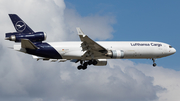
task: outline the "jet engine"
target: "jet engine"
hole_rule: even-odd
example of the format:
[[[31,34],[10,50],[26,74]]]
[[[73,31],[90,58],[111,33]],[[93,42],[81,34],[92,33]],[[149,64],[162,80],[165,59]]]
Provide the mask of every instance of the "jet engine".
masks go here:
[[[6,33],[6,40],[14,41],[17,42],[21,42],[21,39],[28,39],[32,42],[38,42],[46,40],[47,36],[46,33],[42,32],[24,33],[14,32],[12,33]]]
[[[110,57],[113,58],[123,58],[124,56],[124,51],[122,50],[108,50],[107,54],[105,55]]]
[[[97,64],[94,66],[103,66],[107,65],[107,59],[97,59],[96,62],[97,60]]]

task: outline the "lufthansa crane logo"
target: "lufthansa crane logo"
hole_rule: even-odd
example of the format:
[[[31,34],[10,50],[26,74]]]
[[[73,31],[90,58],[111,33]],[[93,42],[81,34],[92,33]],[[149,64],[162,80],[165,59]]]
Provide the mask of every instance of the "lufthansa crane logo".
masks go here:
[[[15,26],[16,30],[19,32],[23,32],[25,30],[26,26],[26,24],[22,21],[18,21]]]

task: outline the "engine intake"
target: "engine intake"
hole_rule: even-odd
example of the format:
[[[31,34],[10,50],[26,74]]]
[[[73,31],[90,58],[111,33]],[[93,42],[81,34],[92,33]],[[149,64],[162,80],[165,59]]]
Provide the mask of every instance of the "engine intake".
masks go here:
[[[4,39],[17,42],[21,42],[21,39],[28,39],[33,42],[38,42],[46,40],[47,36],[46,33],[42,32],[28,33],[21,33],[16,32],[12,33],[6,33],[6,38]]]
[[[124,58],[124,51],[122,50],[109,50],[106,55],[107,56],[111,57],[112,58]]]

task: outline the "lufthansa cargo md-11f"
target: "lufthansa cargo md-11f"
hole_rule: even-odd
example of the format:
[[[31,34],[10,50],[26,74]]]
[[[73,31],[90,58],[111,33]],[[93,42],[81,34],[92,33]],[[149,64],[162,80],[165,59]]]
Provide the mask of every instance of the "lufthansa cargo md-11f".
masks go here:
[[[68,60],[69,60],[76,63],[80,62],[80,65],[76,68],[79,69],[83,69],[83,70],[87,69],[87,65],[103,66],[107,65],[107,59],[152,59],[153,61],[153,66],[156,66],[155,59],[165,57],[174,54],[176,51],[173,47],[168,44],[160,42],[146,41],[95,41],[90,38],[86,35],[84,34],[80,28],[76,28],[81,41],[58,42],[43,42],[46,38],[46,33],[42,32],[35,32],[20,18],[15,14],[9,14],[10,17],[15,28],[17,32],[7,33],[6,34],[6,40],[15,41],[21,43],[18,45],[14,45],[13,49],[22,52],[32,55],[34,59],[40,60],[44,60],[54,62],[64,62]]]

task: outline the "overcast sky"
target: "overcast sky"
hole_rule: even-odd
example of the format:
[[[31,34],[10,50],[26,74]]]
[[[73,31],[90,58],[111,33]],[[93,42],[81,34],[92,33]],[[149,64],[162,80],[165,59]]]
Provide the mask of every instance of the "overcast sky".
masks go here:
[[[174,1],[170,2],[165,0],[161,1],[146,1],[142,0],[141,2],[115,0],[111,2],[108,0],[94,0],[88,1],[80,0],[76,1],[72,0],[11,0],[0,0],[0,13],[1,17],[0,22],[0,53],[1,51],[0,60],[0,100],[3,101],[179,101],[180,99],[179,92],[180,94],[180,75],[178,59],[179,54],[178,49],[180,48],[178,39],[179,29],[179,7],[180,1]],[[171,56],[157,60],[158,67],[154,68],[152,66],[152,61],[148,60],[108,60],[108,65],[100,67],[96,66],[90,66],[86,71],[78,71],[76,67],[78,64],[68,62],[62,63],[53,63],[35,60],[29,55],[17,52],[8,48],[15,43],[4,40],[5,32],[14,32],[15,30],[8,16],[9,13],[16,13],[35,31],[42,31],[46,32],[48,36],[47,41],[62,41],[79,40],[75,27],[81,27],[84,32],[94,40],[114,40],[122,41],[135,40],[146,41],[144,40],[160,41],[168,43],[172,45],[177,49],[177,53]]]

